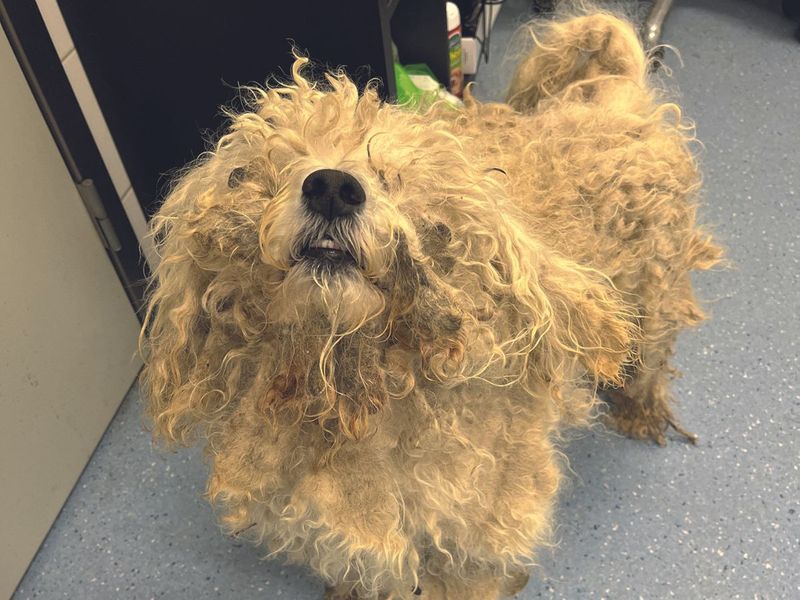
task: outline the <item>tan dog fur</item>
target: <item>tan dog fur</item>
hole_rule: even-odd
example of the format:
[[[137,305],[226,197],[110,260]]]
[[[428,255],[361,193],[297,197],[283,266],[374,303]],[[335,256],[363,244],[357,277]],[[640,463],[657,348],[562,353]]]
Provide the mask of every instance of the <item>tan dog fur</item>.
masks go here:
[[[587,424],[596,414],[598,385],[614,390],[611,417],[623,432],[664,443],[664,431],[671,423],[668,360],[677,332],[703,318],[691,290],[689,271],[713,266],[721,252],[695,224],[695,200],[701,182],[688,144],[692,136],[675,104],[660,104],[646,81],[647,60],[630,25],[600,13],[546,25],[515,76],[506,105],[483,105],[469,98],[463,110],[436,106],[421,114],[380,102],[373,88],[361,93],[340,73],[316,85],[303,76],[304,59],[296,61],[291,85],[250,92],[251,111],[233,115],[230,129],[209,154],[185,171],[153,221],[162,261],[156,271],[145,330],[146,366],[142,380],[156,436],[180,444],[204,438],[211,466],[208,492],[226,527],[314,569],[328,584],[327,598],[492,600],[522,588],[538,548],[550,540],[553,507],[563,470],[555,444],[565,427]],[[357,217],[329,226],[303,209],[300,188],[305,176],[319,168],[336,168],[354,175],[367,193],[365,208]],[[297,258],[300,246],[325,230],[351,252],[358,267],[332,272],[316,270]]]

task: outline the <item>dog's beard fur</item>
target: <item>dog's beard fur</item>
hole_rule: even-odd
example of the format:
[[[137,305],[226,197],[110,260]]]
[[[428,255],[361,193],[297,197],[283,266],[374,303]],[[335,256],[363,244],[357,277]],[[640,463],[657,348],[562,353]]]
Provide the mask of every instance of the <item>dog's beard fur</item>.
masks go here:
[[[463,318],[440,281],[436,282],[433,272],[411,257],[404,235],[400,233],[392,245],[394,260],[382,278],[371,282],[356,265],[336,268],[298,262],[288,272],[269,308],[276,322],[274,335],[277,345],[274,353],[277,363],[264,400],[266,409],[272,413],[287,411],[297,419],[318,421],[329,438],[357,439],[367,434],[369,416],[378,412],[390,398],[407,395],[410,385],[409,376],[394,359],[418,351],[420,363],[412,366],[442,378],[459,365],[464,353]],[[348,245],[358,257],[364,253]]]
[[[388,394],[382,346],[379,340],[380,328],[374,325],[364,326],[347,336],[333,332],[326,315],[318,312],[315,323],[307,325],[291,324],[277,329],[276,352],[279,358],[264,398],[264,410],[274,416],[283,416],[291,422],[317,421],[329,439],[337,439],[340,433],[346,438],[358,439],[367,433],[369,416],[385,406]]]
[[[330,272],[327,268],[298,263],[289,271],[270,307],[275,320],[274,375],[264,399],[268,412],[289,412],[289,419],[318,421],[329,437],[341,432],[345,437],[358,438],[366,433],[368,417],[380,409],[388,399],[383,364],[383,347],[387,338],[384,296],[374,285],[366,281],[356,268],[347,267],[341,271]]]

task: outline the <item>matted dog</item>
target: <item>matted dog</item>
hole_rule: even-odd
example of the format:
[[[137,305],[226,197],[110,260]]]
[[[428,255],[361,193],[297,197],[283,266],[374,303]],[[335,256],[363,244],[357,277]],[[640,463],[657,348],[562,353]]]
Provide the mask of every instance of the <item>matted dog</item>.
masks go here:
[[[204,440],[212,469],[207,492],[228,529],[314,569],[327,583],[326,598],[488,600],[514,594],[524,585],[539,548],[550,540],[554,504],[564,468],[555,445],[565,428],[589,424],[598,414],[597,390],[608,389],[612,400],[607,416],[623,433],[664,443],[668,426],[682,432],[670,409],[670,356],[677,333],[704,318],[691,290],[690,270],[712,267],[722,254],[694,221],[700,178],[689,146],[693,135],[675,104],[661,104],[647,81],[648,63],[631,25],[599,13],[545,25],[512,81],[507,104],[481,104],[468,98],[464,109],[436,106],[419,113],[381,102],[371,86],[361,93],[342,73],[312,83],[298,58],[289,85],[250,91],[249,110],[232,116],[230,128],[211,151],[184,172],[153,221],[161,262],[156,270],[145,329],[146,365],[142,381],[156,436],[177,444]]]

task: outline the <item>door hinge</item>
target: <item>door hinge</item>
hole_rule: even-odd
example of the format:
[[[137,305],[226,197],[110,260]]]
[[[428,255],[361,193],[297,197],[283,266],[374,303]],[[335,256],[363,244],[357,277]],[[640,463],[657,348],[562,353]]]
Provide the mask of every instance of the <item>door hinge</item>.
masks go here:
[[[93,220],[96,228],[106,248],[115,252],[117,252],[122,248],[118,237],[113,227],[112,223],[108,217],[99,194],[92,179],[88,178],[76,184],[76,186],[86,208]]]

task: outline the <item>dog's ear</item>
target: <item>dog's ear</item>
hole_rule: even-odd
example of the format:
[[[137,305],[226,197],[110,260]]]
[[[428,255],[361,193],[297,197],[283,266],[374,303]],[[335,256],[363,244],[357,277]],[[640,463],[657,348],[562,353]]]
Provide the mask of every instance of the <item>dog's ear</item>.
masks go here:
[[[526,348],[530,350],[528,369],[548,381],[558,380],[571,360],[579,360],[596,382],[621,384],[625,364],[630,361],[636,328],[635,317],[625,305],[619,293],[604,275],[593,269],[584,267],[530,239],[525,239],[522,245],[506,245],[503,251],[504,259],[494,267],[503,271],[502,276],[508,283],[520,311],[524,316],[527,333]]]
[[[221,274],[233,261],[238,247],[257,247],[257,240],[240,239],[247,227],[232,228],[223,208],[214,200],[220,192],[209,186],[208,165],[202,164],[187,172],[168,196],[158,214],[153,217],[151,227],[160,259],[150,283],[146,313],[140,337],[140,348],[145,365],[140,378],[142,395],[146,403],[146,412],[152,423],[154,436],[170,443],[189,443],[197,426],[209,419],[226,400],[229,386],[220,384],[217,374],[226,357],[211,354],[223,346],[210,339],[225,334],[227,321],[238,307],[231,308],[236,289],[242,285],[234,276]],[[217,235],[218,231],[229,231],[230,235]],[[228,186],[222,177],[220,186]]]
[[[420,367],[428,378],[446,381],[460,374],[466,343],[463,319],[464,315],[439,277],[432,269],[412,257],[405,234],[399,232],[395,251],[396,257],[389,301],[390,311],[389,319],[394,337],[407,337],[403,343],[418,350],[421,361]]]
[[[141,392],[146,403],[146,412],[152,423],[154,436],[168,442],[189,443],[194,428],[200,421],[196,405],[197,382],[193,382],[210,327],[210,320],[201,308],[203,292],[208,283],[207,277],[191,259],[188,247],[179,245],[186,241],[173,236],[167,225],[162,233],[166,236],[159,246],[161,261],[155,272],[140,340],[140,346],[145,365],[140,377]]]

